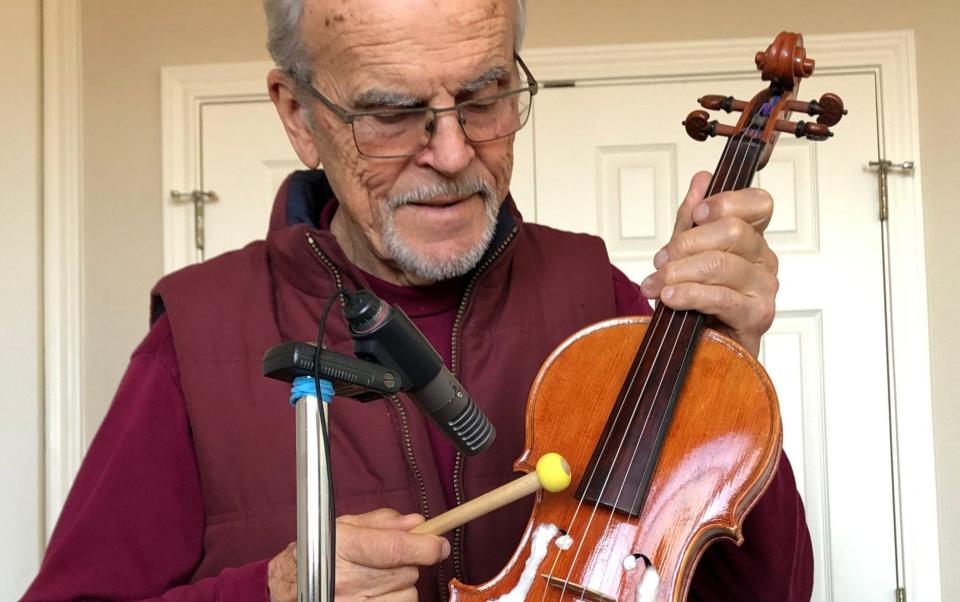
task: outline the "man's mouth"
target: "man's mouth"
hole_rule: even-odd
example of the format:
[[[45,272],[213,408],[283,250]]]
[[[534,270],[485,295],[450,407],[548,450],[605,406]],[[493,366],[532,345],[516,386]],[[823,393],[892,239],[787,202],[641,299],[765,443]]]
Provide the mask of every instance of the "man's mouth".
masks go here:
[[[424,201],[408,203],[412,205],[433,208],[443,208],[453,206],[472,197],[465,197],[463,198],[436,198]]]

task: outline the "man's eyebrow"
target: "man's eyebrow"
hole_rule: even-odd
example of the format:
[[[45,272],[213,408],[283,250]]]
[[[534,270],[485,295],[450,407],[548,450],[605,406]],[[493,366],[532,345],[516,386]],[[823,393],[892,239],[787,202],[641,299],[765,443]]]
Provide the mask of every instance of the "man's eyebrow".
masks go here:
[[[428,101],[425,99],[377,88],[373,88],[364,91],[355,96],[351,102],[352,106],[359,110],[366,110],[382,108],[416,108],[428,106]],[[509,78],[511,71],[508,67],[499,66],[489,69],[478,77],[462,85],[458,93],[468,93],[480,90],[492,82]]]
[[[352,106],[360,110],[365,110],[381,108],[412,108],[424,106],[427,104],[423,99],[400,93],[388,91],[382,89],[374,88],[362,92],[355,97],[351,101]]]
[[[460,92],[473,92],[481,89],[490,83],[495,81],[508,79],[510,75],[511,71],[508,67],[498,66],[490,69],[485,72],[479,77],[465,84],[460,88]]]

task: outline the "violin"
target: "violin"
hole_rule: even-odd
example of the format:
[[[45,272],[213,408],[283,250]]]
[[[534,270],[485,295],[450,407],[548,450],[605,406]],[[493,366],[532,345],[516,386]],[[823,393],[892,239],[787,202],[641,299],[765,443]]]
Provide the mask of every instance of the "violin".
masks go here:
[[[776,391],[762,366],[740,344],[705,326],[705,316],[695,311],[675,311],[660,303],[650,318],[619,318],[598,323],[573,335],[549,356],[538,374],[527,402],[525,450],[514,466],[519,471],[534,472],[537,459],[551,451],[565,457],[572,485],[558,494],[539,494],[517,552],[497,577],[481,585],[450,584],[451,601],[587,600],[613,602],[620,600],[685,601],[696,564],[708,545],[723,538],[742,544],[742,522],[772,480],[778,466],[783,438]],[[768,86],[747,102],[724,96],[705,96],[698,101],[704,109],[742,112],[736,127],[717,123],[703,109],[692,112],[682,124],[696,141],[719,135],[728,138],[706,196],[749,186],[755,173],[766,164],[781,132],[821,141],[832,135],[829,129],[845,114],[842,101],[831,93],[809,103],[795,100],[799,82],[814,72],[814,61],[806,56],[801,34],[782,32],[766,50],[756,54],[756,64]],[[788,121],[793,110],[818,117],[816,123]]]

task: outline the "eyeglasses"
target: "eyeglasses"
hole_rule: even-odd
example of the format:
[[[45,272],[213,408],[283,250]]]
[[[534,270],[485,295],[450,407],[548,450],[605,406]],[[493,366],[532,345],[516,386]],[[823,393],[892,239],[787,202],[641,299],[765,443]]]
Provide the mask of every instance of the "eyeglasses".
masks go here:
[[[518,55],[513,55],[523,74],[523,80],[517,73],[511,78],[522,86],[500,93],[471,99],[444,108],[403,108],[352,112],[338,105],[319,92],[307,78],[292,70],[287,73],[343,122],[351,125],[356,146],[360,154],[368,158],[391,159],[415,156],[428,146],[436,129],[436,122],[440,113],[455,112],[462,131],[467,140],[474,143],[485,143],[510,136],[523,127],[529,117],[533,97],[539,89],[538,83]]]

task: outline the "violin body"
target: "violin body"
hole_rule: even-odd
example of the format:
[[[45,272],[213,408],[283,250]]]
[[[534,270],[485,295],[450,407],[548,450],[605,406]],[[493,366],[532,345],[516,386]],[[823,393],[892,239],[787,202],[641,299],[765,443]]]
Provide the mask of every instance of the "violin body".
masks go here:
[[[760,364],[742,346],[714,331],[705,329],[693,354],[650,485],[646,506],[638,517],[579,501],[574,487],[557,494],[539,495],[515,557],[495,579],[476,587],[453,581],[450,585],[451,600],[553,600],[619,600],[637,600],[636,589],[646,566],[642,558],[634,568],[625,568],[624,559],[642,553],[659,572],[658,601],[685,601],[695,564],[709,543],[721,537],[741,543],[741,522],[774,476],[781,451],[782,432],[777,398],[771,382]],[[518,471],[533,472],[536,460],[547,452],[559,452],[569,463],[574,484],[587,477],[591,456],[651,319],[634,317],[604,321],[574,334],[545,361],[532,389],[527,407],[525,451],[515,465]],[[536,534],[552,526],[563,530],[548,539],[545,556],[531,569],[530,557]],[[562,551],[556,542],[565,530],[569,535],[570,547]]]

